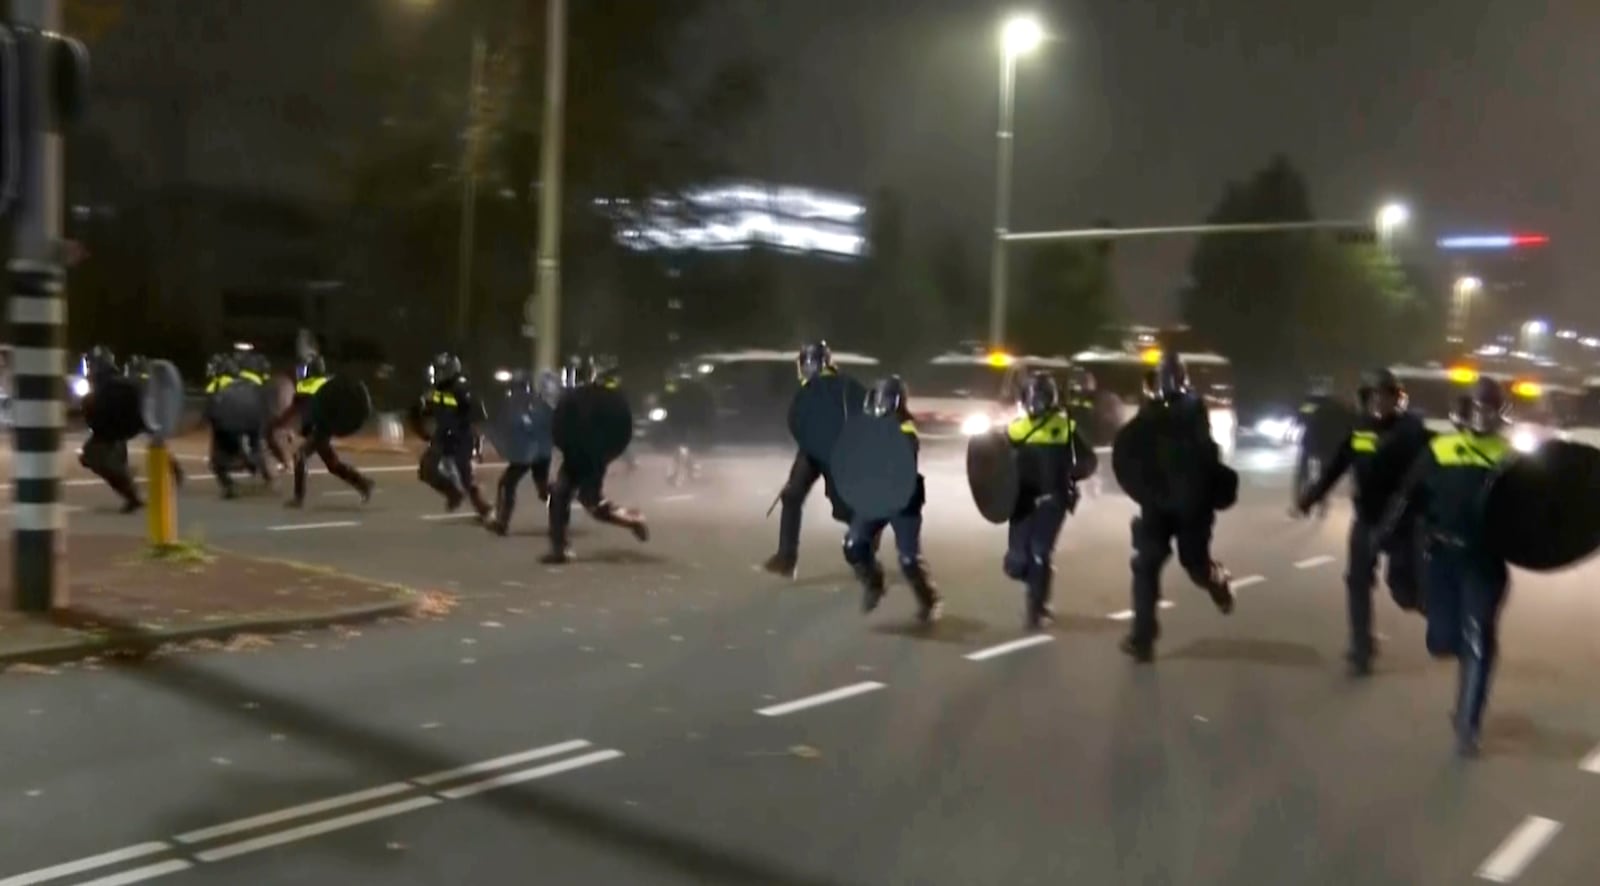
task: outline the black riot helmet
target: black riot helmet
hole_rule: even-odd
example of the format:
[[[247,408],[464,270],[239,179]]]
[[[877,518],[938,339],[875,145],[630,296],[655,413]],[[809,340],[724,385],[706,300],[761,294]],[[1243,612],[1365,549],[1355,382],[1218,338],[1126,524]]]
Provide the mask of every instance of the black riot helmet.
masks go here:
[[[1471,392],[1461,397],[1455,412],[1451,417],[1452,421],[1458,428],[1480,435],[1494,434],[1509,422],[1509,408],[1502,386],[1493,378],[1479,377],[1473,386]]]
[[[296,378],[300,380],[323,377],[327,374],[326,362],[321,355],[313,353],[302,360],[296,367]]]
[[[1060,403],[1060,392],[1055,377],[1046,371],[1037,370],[1030,373],[1022,385],[1019,395],[1018,405],[1029,417],[1037,419],[1057,410]]]
[[[205,369],[205,374],[208,379],[218,378],[230,374],[228,370],[228,359],[227,355],[219,353],[213,355],[208,359]],[[134,369],[134,362],[130,360],[130,374]]]
[[[84,356],[81,361],[83,374],[87,377],[101,376],[119,373],[115,355],[109,348],[102,345],[94,345]]]
[[[1394,372],[1388,368],[1384,367],[1365,374],[1359,393],[1361,400],[1369,414],[1378,419],[1390,419],[1407,408],[1408,400],[1404,386]]]
[[[876,417],[903,417],[907,415],[907,401],[908,391],[902,379],[897,375],[892,375],[878,381],[865,397],[865,414]]]
[[[825,371],[833,368],[831,349],[826,341],[819,340],[802,346],[797,356],[797,369],[799,377],[802,381],[810,380]]]
[[[1156,368],[1156,396],[1165,401],[1171,401],[1189,392],[1189,380],[1187,371],[1179,355],[1175,352],[1168,351],[1162,354]]]
[[[462,366],[460,358],[451,352],[441,352],[432,359],[428,371],[430,385],[442,386],[450,384],[457,380],[462,374]]]
[[[271,372],[271,361],[266,355],[256,351],[246,351],[235,354],[240,370],[252,372],[265,376]]]
[[[562,382],[562,387],[573,388],[593,384],[597,376],[596,366],[592,357],[585,355],[573,356],[563,371]]]

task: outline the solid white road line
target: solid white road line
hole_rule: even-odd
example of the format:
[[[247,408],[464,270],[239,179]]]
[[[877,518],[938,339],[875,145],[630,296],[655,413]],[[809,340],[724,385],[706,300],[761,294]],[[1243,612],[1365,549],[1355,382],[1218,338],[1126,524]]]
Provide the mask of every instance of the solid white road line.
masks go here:
[[[1579,768],[1584,771],[1594,774],[1600,774],[1600,746],[1596,746],[1579,764]]]
[[[359,804],[412,790],[412,785],[404,782],[396,782],[375,788],[347,794],[315,802],[303,804],[178,835],[173,840],[185,844],[199,843],[300,818],[308,817],[339,808]]]
[[[1118,621],[1124,621],[1131,620],[1135,614],[1132,609],[1124,609],[1108,614],[1106,617],[1111,620]],[[1162,599],[1159,603],[1159,609],[1164,610],[1174,608],[1177,604],[1173,601]]]
[[[416,472],[416,465],[390,465],[368,466],[355,465],[364,474],[375,474],[409,472]],[[61,480],[62,487],[87,487],[104,485],[103,481],[97,478]],[[329,474],[325,468],[308,469],[308,476],[323,476]],[[192,474],[188,479],[195,479],[215,481],[215,477],[208,474]],[[480,464],[478,468],[504,467],[504,463]],[[13,483],[0,483],[0,490],[8,490],[13,488]],[[141,476],[134,479],[138,484],[146,483],[146,478]]]
[[[869,681],[839,688],[834,690],[757,710],[757,714],[770,717],[781,716],[809,708],[822,705],[878,690],[886,688],[885,684]]]
[[[1516,879],[1559,832],[1562,828],[1562,823],[1540,816],[1528,816],[1500,845],[1476,872],[1477,877],[1497,883],[1509,883]]]
[[[325,522],[274,525],[266,527],[267,531],[278,532],[299,531],[332,528],[356,527],[362,525],[357,521],[331,521]]]
[[[1330,555],[1322,555],[1301,560],[1294,563],[1295,568],[1300,569],[1308,569],[1313,568],[1334,562],[1335,558]]]
[[[624,753],[614,750],[604,750],[526,770],[509,773],[443,791],[439,795],[449,800],[461,799],[496,789],[526,782],[593,765],[622,757]]]
[[[165,852],[171,848],[168,843],[156,841],[139,844],[73,861],[12,876],[0,881],[0,886],[28,886],[131,860]]]
[[[1047,634],[1041,634],[1023,638],[992,646],[969,654],[964,657],[972,661],[980,661],[1004,655],[1027,648],[1053,642],[1055,637]]]
[[[75,886],[123,886],[186,870],[194,867],[193,863],[179,859],[174,859],[77,884]]]
[[[270,834],[197,853],[195,857],[201,861],[210,863],[309,838],[331,832],[441,804],[442,800],[432,796],[422,796]]]
[[[557,744],[533,749],[464,766],[420,776],[411,780],[412,784],[426,787],[465,776],[511,767],[535,760],[566,753],[591,746],[590,742],[583,740],[573,740]]]
[[[428,514],[420,515],[418,519],[426,521],[442,521],[462,519],[476,519],[479,515],[473,511],[462,511],[460,512],[437,514]]]
[[[1264,582],[1265,578],[1261,575],[1249,575],[1232,579],[1230,586],[1232,590],[1237,590]]]

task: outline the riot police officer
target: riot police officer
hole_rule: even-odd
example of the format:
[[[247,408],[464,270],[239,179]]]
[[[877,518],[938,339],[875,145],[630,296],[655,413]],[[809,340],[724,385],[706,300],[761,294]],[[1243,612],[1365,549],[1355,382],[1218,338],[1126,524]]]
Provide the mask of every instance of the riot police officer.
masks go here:
[[[419,461],[419,479],[445,497],[448,511],[455,512],[465,499],[470,501],[480,520],[487,520],[492,509],[482,495],[473,475],[473,458],[477,442],[477,423],[481,408],[472,393],[458,356],[451,353],[440,353],[434,357],[429,370],[430,384],[413,416],[417,419],[415,431],[429,442]],[[423,425],[423,420],[432,419],[432,434]]]
[[[1131,525],[1134,554],[1131,562],[1133,623],[1131,633],[1122,641],[1121,650],[1142,662],[1152,661],[1159,630],[1156,617],[1160,594],[1160,573],[1176,542],[1179,562],[1194,583],[1208,593],[1221,613],[1230,614],[1235,604],[1229,574],[1210,554],[1220,478],[1223,472],[1219,450],[1211,434],[1206,406],[1190,389],[1186,369],[1177,353],[1163,353],[1156,370],[1153,397],[1143,405],[1135,420],[1152,422],[1156,451],[1145,454],[1163,466],[1162,477],[1165,485],[1159,502],[1144,502]]]
[[[811,489],[819,479],[823,479],[825,493],[830,501],[835,519],[848,524],[850,519],[849,510],[833,491],[825,466],[801,450],[796,453],[789,475],[779,497],[781,505],[778,550],[763,566],[766,571],[791,578],[796,572],[804,503]],[[819,378],[836,375],[830,347],[824,340],[803,345],[797,356],[796,364],[801,386],[806,385]]]
[[[1457,432],[1433,437],[1388,510],[1379,532],[1380,544],[1388,538],[1413,503],[1420,507],[1428,532],[1427,576],[1425,581],[1426,647],[1434,657],[1456,657],[1459,662],[1459,686],[1453,717],[1457,752],[1466,757],[1478,753],[1481,724],[1498,649],[1498,620],[1509,585],[1508,565],[1487,543],[1481,510],[1483,495],[1492,473],[1515,452],[1504,434],[1509,421],[1505,392],[1495,380],[1480,377],[1451,416]]]
[[[649,540],[649,530],[642,513],[619,506],[605,498],[603,487],[607,465],[599,461],[593,452],[574,449],[582,442],[568,441],[549,499],[549,532],[552,550],[541,560],[549,565],[569,562],[573,555],[568,540],[572,501],[576,498],[593,519],[601,522],[629,529],[641,543]],[[600,386],[592,357],[575,357],[564,371],[562,399],[587,396],[584,390]],[[558,404],[558,417],[563,405]]]
[[[274,424],[276,428],[298,420],[301,440],[293,456],[293,497],[285,504],[296,509],[304,505],[309,456],[316,454],[331,474],[354,488],[360,495],[363,503],[370,501],[375,484],[356,469],[342,461],[332,446],[332,436],[328,429],[319,426],[311,408],[311,400],[329,379],[325,361],[319,354],[309,354],[296,368],[295,393],[290,405]]]
[[[1029,374],[1019,392],[1018,405],[1023,414],[1008,425],[1006,434],[1016,453],[1019,496],[1009,523],[1007,548],[1002,567],[1008,578],[1025,583],[1025,623],[1031,630],[1050,626],[1054,620],[1052,608],[1053,553],[1066,517],[1075,510],[1079,497],[1078,484],[1095,473],[1098,457],[1062,407],[1059,388],[1053,376],[1040,370]]]
[[[267,469],[265,454],[271,455],[278,471],[286,470],[288,459],[275,435],[271,433],[269,420],[255,433],[246,435],[246,442],[252,457],[252,461],[261,468],[263,480],[270,480],[272,475]],[[265,401],[270,402],[272,398],[268,391],[268,385],[272,383],[272,369],[270,359],[258,351],[249,350],[236,352],[233,358],[238,368],[238,380],[259,386]]]
[[[123,499],[122,513],[131,513],[144,505],[129,470],[127,442],[102,439],[91,430],[80,450],[80,464],[100,478]],[[82,372],[90,386],[85,405],[86,414],[93,412],[95,392],[113,379],[123,375],[112,351],[105,346],[95,345],[82,359]]]
[[[503,537],[507,532],[516,505],[516,488],[524,476],[531,476],[541,503],[550,500],[550,471],[552,453],[548,436],[549,419],[547,414],[544,421],[545,437],[535,449],[533,461],[525,463],[509,462],[498,480],[495,512],[488,528]],[[561,394],[562,386],[560,377],[552,370],[541,370],[535,382],[524,369],[514,373],[509,384],[511,394],[536,394],[541,402],[539,407],[547,413],[553,410]]]
[[[1354,475],[1353,514],[1349,536],[1346,587],[1351,640],[1346,657],[1353,675],[1369,675],[1375,648],[1372,626],[1372,592],[1380,554],[1387,554],[1387,583],[1395,602],[1407,612],[1419,609],[1421,557],[1415,522],[1409,518],[1393,528],[1389,544],[1381,550],[1374,543],[1375,531],[1383,517],[1386,506],[1404,478],[1404,474],[1427,447],[1431,435],[1421,420],[1407,411],[1407,394],[1393,371],[1383,367],[1365,378],[1361,398],[1368,411],[1331,457],[1320,477],[1301,494],[1295,509],[1303,516],[1323,500],[1348,470]]]
[[[1353,418],[1345,405],[1334,396],[1332,380],[1324,375],[1312,378],[1308,391],[1299,408],[1296,420],[1300,435],[1293,486],[1293,499],[1296,503],[1319,481],[1334,450],[1344,442],[1352,427]],[[1318,517],[1326,516],[1327,506],[1324,502],[1317,510]]]
[[[260,448],[259,433],[239,432],[235,429],[219,427],[215,415],[207,414],[212,427],[209,454],[209,463],[224,498],[234,498],[237,493],[230,473],[235,464],[242,460],[247,463],[250,473],[271,480]],[[207,381],[204,391],[210,397],[236,384],[251,384],[241,378],[236,356],[229,354],[216,354],[208,362],[206,368]]]
[[[887,519],[867,520],[857,516],[852,519],[844,539],[844,558],[852,567],[863,588],[863,611],[870,613],[877,608],[885,594],[885,575],[876,555],[881,534],[886,526],[893,530],[900,568],[918,601],[918,621],[927,624],[939,619],[942,608],[941,598],[933,582],[921,549],[922,508],[925,502],[925,483],[919,472],[913,497],[899,513]],[[907,388],[897,375],[882,379],[869,393],[865,406],[866,415],[880,418],[889,417],[899,422],[901,431],[911,439],[914,451],[918,450],[916,428],[907,404]]]

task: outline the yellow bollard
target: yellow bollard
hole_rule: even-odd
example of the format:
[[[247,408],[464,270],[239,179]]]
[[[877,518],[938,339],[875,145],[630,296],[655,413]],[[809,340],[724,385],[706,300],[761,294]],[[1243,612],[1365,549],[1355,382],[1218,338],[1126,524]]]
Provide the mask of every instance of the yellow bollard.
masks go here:
[[[154,547],[168,547],[177,544],[176,497],[171,466],[171,455],[163,443],[153,443],[147,448],[146,467],[148,485],[147,518],[149,542]]]

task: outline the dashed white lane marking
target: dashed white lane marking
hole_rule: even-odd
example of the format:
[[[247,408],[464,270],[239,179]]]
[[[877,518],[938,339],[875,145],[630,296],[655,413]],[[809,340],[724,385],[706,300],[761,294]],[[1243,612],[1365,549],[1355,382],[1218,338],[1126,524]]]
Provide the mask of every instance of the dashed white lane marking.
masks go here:
[[[204,862],[214,862],[316,836],[338,830],[440,804],[442,800],[432,796],[422,796],[262,836],[197,853],[195,857]]]
[[[476,519],[478,514],[471,511],[438,514],[430,514],[420,515],[419,519],[426,521],[441,521],[472,518]]]
[[[185,844],[199,843],[300,818],[308,817],[347,806],[356,805],[411,790],[412,786],[403,782],[396,782],[378,787],[237,820],[219,825],[182,834],[172,838],[177,842]]]
[[[573,740],[553,745],[537,748],[419,777],[412,780],[415,785],[429,786],[465,776],[506,768],[524,763],[589,747],[590,743],[585,740]]]
[[[819,694],[756,710],[757,714],[769,717],[777,717],[814,707],[831,703],[886,688],[886,684],[868,681],[843,687]]]
[[[154,841],[136,845],[9,877],[0,881],[0,886],[28,886],[139,858],[162,853],[171,848],[166,842]]]
[[[1135,614],[1132,609],[1124,609],[1108,614],[1106,617],[1111,620],[1118,621],[1124,621],[1131,620]],[[1159,608],[1164,610],[1173,608],[1178,604],[1169,600],[1161,600],[1159,603]]]
[[[1236,578],[1231,581],[1230,586],[1232,590],[1237,590],[1264,582],[1265,578],[1261,575],[1249,575]]]
[[[123,886],[190,869],[194,866],[191,862],[179,859],[174,859],[77,884],[77,886]]]
[[[991,658],[1001,656],[1031,647],[1053,642],[1054,637],[1046,633],[1011,641],[986,648],[969,654],[964,657],[972,661],[981,661]]]
[[[659,497],[655,501],[659,503],[667,503],[693,500],[697,497],[693,494],[678,494]]]
[[[615,750],[603,750],[529,769],[506,774],[440,792],[440,796],[450,800],[461,799],[492,790],[526,782],[620,758],[625,754]]]
[[[1330,555],[1321,555],[1294,562],[1295,569],[1308,569],[1317,567],[1334,562],[1335,558]]]
[[[407,472],[416,472],[416,465],[379,465],[377,466],[355,466],[362,474],[377,474]],[[59,481],[62,487],[86,487],[103,485],[104,481],[97,478],[79,478]],[[329,472],[324,468],[308,469],[309,476],[326,476]],[[189,479],[207,480],[215,482],[215,477],[208,474],[189,475]],[[476,467],[483,468],[504,467],[504,463],[486,463]],[[0,490],[8,490],[13,488],[13,483],[0,483]],[[136,483],[145,484],[146,478],[142,476],[134,478]]]
[[[1515,880],[1562,829],[1562,823],[1540,816],[1528,816],[1500,845],[1478,869],[1475,875],[1481,879],[1499,883],[1508,883]]]
[[[1583,771],[1594,774],[1600,774],[1600,746],[1596,746],[1579,764],[1579,768]]]
[[[266,527],[267,531],[276,532],[301,531],[320,529],[354,527],[362,525],[357,521],[329,521],[323,522],[275,525]]]

